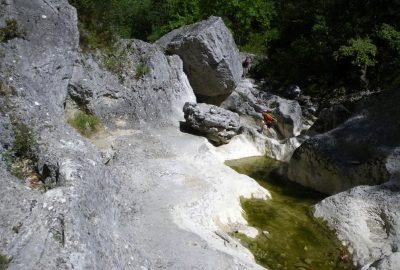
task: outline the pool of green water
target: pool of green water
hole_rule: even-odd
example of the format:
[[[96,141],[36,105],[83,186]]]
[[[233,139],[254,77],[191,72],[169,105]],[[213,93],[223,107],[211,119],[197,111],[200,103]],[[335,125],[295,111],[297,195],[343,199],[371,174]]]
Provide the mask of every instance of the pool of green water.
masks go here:
[[[253,239],[239,233],[234,233],[244,246],[248,247],[255,257],[256,261],[263,266],[271,270],[342,270],[353,269],[350,255],[337,239],[334,232],[330,230],[323,221],[314,218],[312,214],[312,206],[327,196],[311,190],[288,180],[279,172],[285,165],[277,161],[264,157],[252,157],[243,159],[226,161],[226,164],[238,172],[250,176],[271,193],[273,199],[267,200],[240,198],[245,216],[250,225],[257,228],[260,232],[257,238]]]

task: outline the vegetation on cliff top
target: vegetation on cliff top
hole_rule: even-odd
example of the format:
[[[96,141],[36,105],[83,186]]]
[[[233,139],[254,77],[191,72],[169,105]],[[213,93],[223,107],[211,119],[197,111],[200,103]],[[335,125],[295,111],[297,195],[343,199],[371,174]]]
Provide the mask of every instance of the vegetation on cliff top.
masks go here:
[[[127,38],[138,38],[152,42],[172,29],[204,19],[211,15],[221,16],[232,31],[237,44],[244,50],[260,53],[268,57],[262,57],[254,71],[254,76],[259,79],[264,79],[271,89],[283,89],[290,84],[297,84],[307,93],[314,95],[323,95],[329,93],[334,89],[342,89],[344,93],[366,89],[388,88],[398,86],[400,81],[400,2],[392,0],[382,1],[360,1],[331,0],[319,1],[297,0],[281,1],[273,0],[108,0],[70,0],[70,3],[77,7],[79,15],[81,36],[81,46],[87,49],[95,49],[112,44],[115,35]]]

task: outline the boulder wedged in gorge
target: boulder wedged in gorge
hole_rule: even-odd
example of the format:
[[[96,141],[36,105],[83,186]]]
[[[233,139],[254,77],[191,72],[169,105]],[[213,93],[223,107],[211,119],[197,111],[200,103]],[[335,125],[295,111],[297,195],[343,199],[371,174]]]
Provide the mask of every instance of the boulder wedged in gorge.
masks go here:
[[[231,33],[224,23],[222,18],[212,16],[206,20],[174,30],[159,39],[156,44],[164,48],[170,54],[177,54],[182,58],[185,72],[188,76],[190,83],[198,97],[210,97],[215,98],[219,96],[227,96],[233,91],[240,80],[242,75],[242,68],[240,55]]]
[[[396,101],[400,99],[400,91],[393,90],[370,96],[369,99],[359,105],[352,117],[338,127],[326,133],[315,136],[307,141],[295,151],[289,165],[289,177],[294,181],[322,192],[329,194],[337,193],[359,185],[376,185],[389,180],[391,176],[399,172],[399,161],[389,157],[400,144],[400,108]]]
[[[186,103],[183,108],[184,114],[186,121],[186,125],[191,128],[203,134],[211,141],[219,145],[228,143],[237,133],[240,127],[240,120],[239,115],[233,112],[224,109],[217,106],[201,103],[198,104],[194,103]]]

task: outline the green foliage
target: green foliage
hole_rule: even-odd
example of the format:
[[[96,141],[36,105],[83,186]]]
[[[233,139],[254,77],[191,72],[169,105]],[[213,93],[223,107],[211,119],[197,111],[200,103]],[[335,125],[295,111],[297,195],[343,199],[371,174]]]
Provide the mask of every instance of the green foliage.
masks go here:
[[[98,117],[79,111],[71,118],[68,119],[67,122],[69,124],[77,130],[82,135],[88,137],[93,134],[99,129],[100,125],[100,120]]]
[[[400,32],[396,30],[394,26],[384,23],[378,32],[378,36],[380,40],[378,40],[380,46],[378,48],[379,62],[383,64],[377,66],[376,76],[378,79],[380,84],[390,88],[394,87],[398,87],[400,84]],[[398,29],[399,25],[395,24]]]
[[[32,170],[33,165],[37,159],[37,142],[32,130],[28,126],[23,123],[19,121],[13,121],[13,128],[14,140],[12,146],[8,150],[3,153],[3,159],[12,175],[16,176],[17,178],[24,179]]]
[[[124,67],[125,60],[128,54],[128,48],[119,49],[115,47],[117,46],[115,45],[114,45],[110,48],[104,48],[103,51],[103,57],[104,55],[103,62],[105,67],[111,72],[117,75],[119,79],[119,80],[122,84],[125,78],[124,76],[125,66]]]
[[[150,71],[149,67],[142,61],[136,66],[135,75],[135,77],[137,80],[143,77],[149,73]]]
[[[275,16],[274,5],[274,0],[247,0],[243,1],[233,0],[219,0],[215,1],[207,0],[116,0],[109,1],[100,0],[69,0],[77,8],[79,16],[81,36],[81,46],[85,49],[97,49],[107,47],[114,42],[114,36],[120,36],[126,38],[137,38],[145,40],[155,41],[164,34],[176,28],[202,20],[212,15],[221,16],[232,31],[238,44],[253,51],[259,51],[273,35],[269,33],[270,20]]]
[[[390,47],[398,52],[400,52],[400,32],[398,31],[392,26],[384,23],[384,25],[383,23],[380,30],[377,35],[388,43]]]
[[[152,25],[151,30],[147,38],[150,41],[154,41],[172,30],[188,24],[194,23],[204,18],[200,9],[201,5],[199,0],[177,0],[155,1],[151,1],[155,8],[149,13]],[[157,18],[159,19],[152,20],[151,18]]]
[[[7,41],[15,38],[22,37],[24,36],[24,32],[19,28],[18,23],[15,18],[13,18],[6,19],[6,26],[1,28],[0,29],[0,42],[7,42]]]
[[[21,158],[31,159],[35,159],[36,158],[37,148],[37,143],[32,131],[28,126],[20,122],[18,122],[14,124],[13,128],[14,136],[14,140],[12,150],[15,156]]]
[[[7,269],[8,265],[10,261],[7,257],[1,254],[0,255],[0,270],[4,270]]]
[[[328,0],[324,1],[291,0],[287,1],[274,1],[277,14],[271,21],[271,28],[277,30],[276,38],[269,41],[266,52],[268,59],[258,67],[255,68],[257,78],[265,80],[271,89],[284,89],[291,84],[299,85],[305,93],[321,96],[331,93],[335,89],[344,88],[348,92],[357,91],[365,86],[365,82],[369,81],[368,88],[385,88],[399,84],[400,59],[399,54],[399,33],[395,30],[399,28],[400,14],[400,2],[391,0],[387,1],[384,5],[377,1],[344,1]]]
[[[351,63],[359,67],[369,66],[373,66],[377,63],[375,58],[377,51],[377,47],[373,44],[369,38],[358,38],[356,39],[349,39],[348,45],[344,45],[340,47],[338,51],[334,52],[334,55],[336,59],[348,57],[352,58]]]
[[[14,87],[9,85],[1,80],[0,81],[0,96],[7,97],[15,95],[16,92]]]
[[[275,5],[275,1],[269,0],[202,0],[201,5],[203,14],[221,16],[233,33],[236,41],[238,45],[246,48],[251,51],[257,51],[267,45],[266,43],[271,37],[268,32],[272,20],[276,14]]]
[[[263,79],[269,88],[275,90],[285,89],[290,84],[300,85],[304,93],[320,96],[331,93],[335,89],[343,88],[347,92],[356,91],[364,87],[367,80],[369,88],[383,88],[400,85],[400,35],[398,31],[400,19],[400,1],[389,0],[382,4],[378,1],[364,1],[360,0],[348,1],[327,0],[321,1],[297,0],[280,1],[274,0],[69,0],[78,9],[81,35],[81,48],[86,49],[105,49],[114,54],[115,37],[132,38],[154,41],[164,34],[175,28],[202,20],[212,15],[220,16],[231,30],[237,43],[242,50],[258,53],[267,56],[253,69],[256,79]],[[112,55],[105,61],[110,70],[119,70],[121,65]]]

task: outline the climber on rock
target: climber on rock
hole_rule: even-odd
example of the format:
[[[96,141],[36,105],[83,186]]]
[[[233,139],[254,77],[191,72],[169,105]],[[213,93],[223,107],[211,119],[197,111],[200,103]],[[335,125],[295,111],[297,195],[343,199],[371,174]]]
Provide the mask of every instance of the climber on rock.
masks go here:
[[[261,114],[262,114],[262,118],[263,120],[261,128],[258,131],[260,134],[263,130],[266,125],[269,130],[272,126],[272,122],[275,121],[273,117],[271,116],[267,110],[263,110]]]
[[[242,62],[243,71],[242,78],[245,78],[247,75],[251,67],[251,59],[248,55]]]

